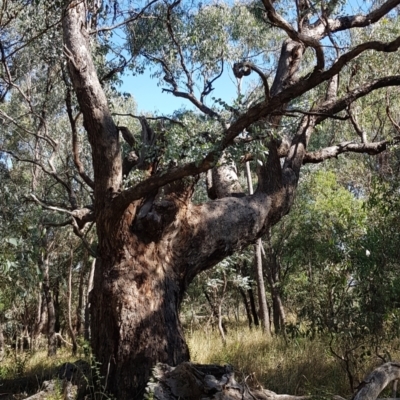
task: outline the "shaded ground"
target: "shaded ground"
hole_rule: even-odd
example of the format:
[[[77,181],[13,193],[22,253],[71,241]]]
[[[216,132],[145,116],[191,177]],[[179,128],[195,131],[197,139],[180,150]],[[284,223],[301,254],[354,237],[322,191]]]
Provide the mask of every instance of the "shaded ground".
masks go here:
[[[69,382],[73,385],[78,387],[80,392],[87,391],[91,385],[90,380],[91,374],[90,365],[85,361],[79,360],[73,363],[65,363],[57,367],[45,369],[40,374],[31,374],[21,377],[10,379],[0,379],[0,400],[23,399],[38,393],[43,390],[50,390],[48,382],[60,382],[60,387],[62,386],[61,382],[65,381]]]

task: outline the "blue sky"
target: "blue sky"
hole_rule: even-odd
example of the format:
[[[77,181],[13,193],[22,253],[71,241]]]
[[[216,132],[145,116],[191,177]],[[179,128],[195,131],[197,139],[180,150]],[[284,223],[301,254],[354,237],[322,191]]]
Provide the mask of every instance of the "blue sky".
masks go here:
[[[128,74],[122,77],[123,83],[120,87],[121,91],[130,93],[134,98],[137,104],[138,109],[138,113],[150,112],[156,114],[171,114],[176,110],[184,108],[194,108],[189,101],[181,98],[176,97],[170,93],[161,91],[163,87],[168,88],[167,83],[163,86],[158,86],[158,78],[151,78],[151,72],[147,69],[144,74],[135,76]],[[233,75],[231,71],[227,71],[213,84],[214,90],[208,97],[207,106],[212,104],[212,97],[220,98],[228,103],[237,96]]]

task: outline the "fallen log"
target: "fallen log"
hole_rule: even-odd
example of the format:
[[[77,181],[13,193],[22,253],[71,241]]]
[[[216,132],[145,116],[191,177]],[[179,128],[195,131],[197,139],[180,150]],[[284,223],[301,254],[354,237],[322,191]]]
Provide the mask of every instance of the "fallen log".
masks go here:
[[[156,400],[269,400],[308,400],[313,396],[297,396],[285,394],[278,394],[269,390],[252,390],[244,383],[239,383],[235,380],[233,367],[227,365],[223,366],[215,365],[202,365],[186,362],[174,367],[164,364],[157,364],[153,371],[153,376],[147,387],[147,397]],[[378,396],[389,383],[400,378],[400,363],[390,362],[377,368],[368,375],[360,385],[352,400],[376,400]],[[331,400],[345,400],[339,396],[333,396]]]
[[[386,387],[390,383],[395,380],[400,379],[400,363],[394,362],[389,362],[384,364],[377,368],[368,375],[361,383],[357,389],[357,391],[351,400],[376,400],[378,396]]]
[[[308,396],[279,395],[271,391],[261,390],[252,390],[244,383],[239,383],[235,380],[233,367],[229,365],[222,366],[216,365],[202,365],[186,362],[174,367],[164,364],[157,364],[153,371],[153,377],[147,387],[147,397],[156,400],[262,400],[305,400],[311,398]]]

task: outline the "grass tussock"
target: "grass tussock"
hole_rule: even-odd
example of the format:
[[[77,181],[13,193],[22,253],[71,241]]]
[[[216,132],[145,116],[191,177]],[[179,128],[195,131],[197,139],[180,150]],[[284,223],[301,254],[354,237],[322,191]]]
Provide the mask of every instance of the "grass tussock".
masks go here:
[[[241,328],[237,330],[231,330],[227,338],[227,342],[224,347],[217,331],[194,330],[187,335],[192,361],[196,363],[211,364],[232,364],[235,368],[238,380],[246,380],[250,386],[259,386],[282,394],[326,396],[339,395],[345,397],[351,397],[352,393],[344,363],[332,354],[329,348],[329,342],[324,338],[299,338],[287,340],[278,337],[268,338],[258,329]],[[355,378],[362,379],[367,371],[380,364],[375,358],[365,359],[363,365],[354,372]]]

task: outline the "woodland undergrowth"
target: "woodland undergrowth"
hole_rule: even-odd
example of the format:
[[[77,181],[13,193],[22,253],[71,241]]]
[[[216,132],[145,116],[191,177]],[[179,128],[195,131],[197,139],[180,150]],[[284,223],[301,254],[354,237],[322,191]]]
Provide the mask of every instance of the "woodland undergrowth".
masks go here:
[[[400,345],[397,340],[389,343],[380,343],[379,349],[373,349],[367,348],[363,345],[356,346],[352,353],[340,360],[338,355],[346,355],[346,349],[340,347],[343,343],[332,346],[331,337],[320,335],[314,337],[302,336],[291,338],[276,337],[266,338],[261,329],[250,329],[246,327],[231,329],[226,338],[226,346],[223,345],[217,330],[197,329],[186,334],[193,362],[204,364],[230,364],[234,366],[238,380],[245,380],[250,387],[260,387],[271,390],[280,394],[305,395],[311,395],[323,398],[331,398],[334,394],[350,399],[353,393],[349,383],[347,366],[353,376],[356,388],[368,372],[389,359],[395,361],[400,360]],[[388,388],[386,392],[382,393],[382,397],[390,397],[392,388]],[[336,356],[332,354],[331,347],[336,351]]]
[[[311,395],[321,398],[330,398],[334,395],[339,395],[345,398],[351,398],[352,394],[344,360],[338,359],[341,349],[335,346],[338,355],[332,355],[332,337],[317,335],[312,338],[306,335],[286,338],[275,336],[267,338],[260,329],[236,326],[229,329],[224,346],[217,330],[209,326],[185,331],[190,351],[192,362],[203,364],[229,364],[234,366],[237,381],[245,381],[250,387],[268,389],[280,394]],[[33,375],[39,378],[61,366],[65,362],[74,362],[78,359],[84,359],[90,363],[83,350],[75,357],[71,357],[70,348],[60,348],[56,357],[49,358],[45,349],[33,352],[27,352],[16,354],[11,348],[0,366],[0,382],[4,379],[15,379]],[[384,362],[382,355],[396,361],[400,360],[400,342],[396,340],[389,343],[380,343],[380,351],[359,346],[349,358],[351,369],[355,382],[362,380],[369,371]],[[382,397],[391,397],[391,387],[386,394],[382,392]]]

